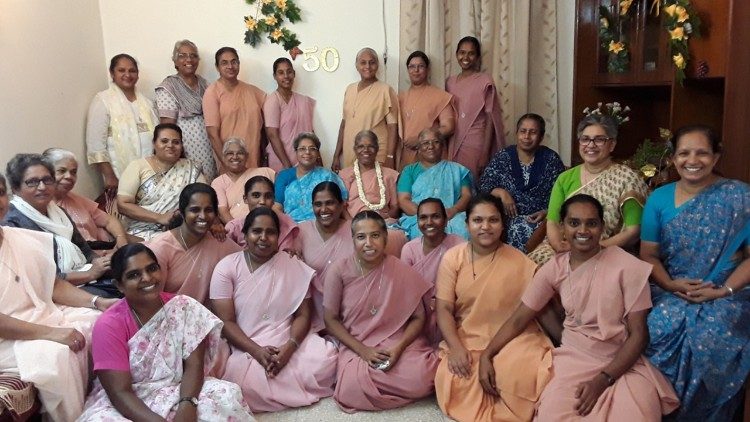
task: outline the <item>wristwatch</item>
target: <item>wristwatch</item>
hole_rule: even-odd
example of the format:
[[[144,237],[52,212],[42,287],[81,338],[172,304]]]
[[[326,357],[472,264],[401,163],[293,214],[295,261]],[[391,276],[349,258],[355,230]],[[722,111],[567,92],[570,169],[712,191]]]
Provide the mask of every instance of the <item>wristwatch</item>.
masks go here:
[[[198,406],[198,399],[195,397],[184,397],[180,398],[177,404],[179,406],[181,403],[186,402],[190,403],[191,404],[196,407]]]

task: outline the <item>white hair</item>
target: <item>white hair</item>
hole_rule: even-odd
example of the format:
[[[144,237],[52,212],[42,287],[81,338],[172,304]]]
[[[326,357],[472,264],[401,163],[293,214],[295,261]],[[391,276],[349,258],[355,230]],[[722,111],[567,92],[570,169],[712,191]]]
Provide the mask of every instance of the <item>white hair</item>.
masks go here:
[[[198,48],[192,41],[185,39],[176,42],[174,46],[173,51],[172,60],[175,61],[178,59],[178,51],[181,47],[186,46],[186,45],[190,47],[197,53],[198,53]]]
[[[225,142],[222,148],[222,155],[226,154],[230,146],[235,145],[239,146],[243,151],[246,154],[248,154],[248,150],[245,144],[245,142],[242,138],[234,137],[229,137]]]
[[[58,162],[64,159],[71,159],[77,162],[77,159],[74,153],[68,150],[60,148],[53,147],[48,149],[44,151],[42,155],[50,162],[54,165]]]

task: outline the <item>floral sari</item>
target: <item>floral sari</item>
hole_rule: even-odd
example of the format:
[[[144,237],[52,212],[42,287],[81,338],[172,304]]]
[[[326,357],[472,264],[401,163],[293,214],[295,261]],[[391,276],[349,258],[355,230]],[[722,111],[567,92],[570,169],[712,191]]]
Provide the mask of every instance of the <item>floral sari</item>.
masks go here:
[[[207,346],[203,371],[207,373],[216,357],[219,345],[222,322],[194,299],[180,295],[170,300],[128,341],[130,370],[135,394],[154,412],[171,421],[180,397],[180,386],[183,374],[183,362],[205,339]],[[198,400],[197,412],[199,421],[234,420],[248,421],[253,419],[242,399],[239,387],[235,384],[206,376]],[[78,421],[115,421],[126,420],[112,405],[106,392],[97,379],[86,403],[83,414],[79,417]]]
[[[652,341],[645,353],[654,365],[662,371],[673,384],[682,403],[678,416],[679,420],[722,421],[731,419],[741,400],[741,389],[750,371],[750,326],[746,323],[750,317],[750,289],[744,289],[730,296],[697,304],[692,304],[656,286],[652,286],[654,309],[647,318]],[[720,180],[705,189],[695,197],[678,207],[669,209],[659,223],[659,245],[663,264],[672,279],[684,278],[708,281],[722,287],[741,261],[740,253],[750,240],[750,187],[740,181]],[[643,219],[646,224],[650,214],[646,212]]]

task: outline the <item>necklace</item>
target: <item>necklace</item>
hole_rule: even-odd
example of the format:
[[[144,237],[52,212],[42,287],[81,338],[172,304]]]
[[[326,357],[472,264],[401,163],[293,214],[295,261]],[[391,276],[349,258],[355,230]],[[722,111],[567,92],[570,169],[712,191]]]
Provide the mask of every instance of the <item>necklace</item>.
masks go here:
[[[266,304],[266,308],[265,312],[261,316],[262,320],[266,321],[270,319],[270,313],[269,315],[270,307],[270,303],[274,293],[275,289],[276,280],[274,272],[272,270],[270,277],[272,281],[271,289],[269,294],[269,298]],[[251,274],[255,274],[255,269],[252,263],[252,260],[249,253],[246,248],[244,251],[244,255],[249,266],[251,270]],[[261,281],[259,279],[258,283]]]
[[[470,243],[471,249],[471,266],[472,268],[473,278],[476,279],[476,272],[474,266],[474,248],[473,243]],[[490,263],[490,264],[494,261],[496,253],[500,246],[494,250],[492,256]]]
[[[182,232],[181,227],[178,227],[177,229],[182,245],[185,248],[186,252],[189,248],[183,236]]]
[[[138,328],[142,328],[144,324],[143,323],[136,312],[131,306],[130,308],[131,312],[134,317],[135,317],[138,327]]]
[[[380,300],[381,294],[382,283],[383,275],[383,270],[381,272],[378,284],[378,301]],[[371,316],[375,316],[378,312],[379,308],[372,304],[369,312],[370,312]],[[358,257],[356,260],[356,262],[362,276],[364,277],[364,270]],[[367,295],[370,291],[373,283],[370,283],[367,288],[363,296]]]
[[[600,256],[601,249],[601,245],[596,255],[596,259],[593,270],[588,280],[585,293],[577,304],[574,304],[574,307],[569,314],[566,309],[566,316],[570,316],[574,321],[577,326],[581,326],[582,324],[581,314],[576,312],[578,309],[583,310],[584,305],[588,303],[590,295],[592,282],[596,273],[601,255]],[[570,263],[568,259],[568,293],[572,302],[573,298],[573,289],[571,275],[572,271]]]
[[[367,199],[362,180],[358,160],[355,160],[353,168],[360,200],[372,211],[378,211],[384,208],[386,204],[386,190],[380,165],[378,161],[375,161],[375,169],[379,192],[379,200],[378,204],[373,204]]]

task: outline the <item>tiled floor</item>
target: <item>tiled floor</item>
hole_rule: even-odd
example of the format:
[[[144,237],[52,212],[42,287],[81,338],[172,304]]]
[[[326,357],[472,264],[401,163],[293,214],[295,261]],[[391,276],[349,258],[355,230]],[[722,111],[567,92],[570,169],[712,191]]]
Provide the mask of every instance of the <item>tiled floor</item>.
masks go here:
[[[310,422],[360,421],[364,422],[377,421],[422,422],[447,422],[452,420],[443,415],[436,403],[435,398],[431,397],[405,407],[388,411],[370,412],[359,412],[352,414],[348,414],[340,410],[332,398],[325,399],[320,402],[308,407],[288,410],[266,414],[259,414],[255,415],[257,422]]]

